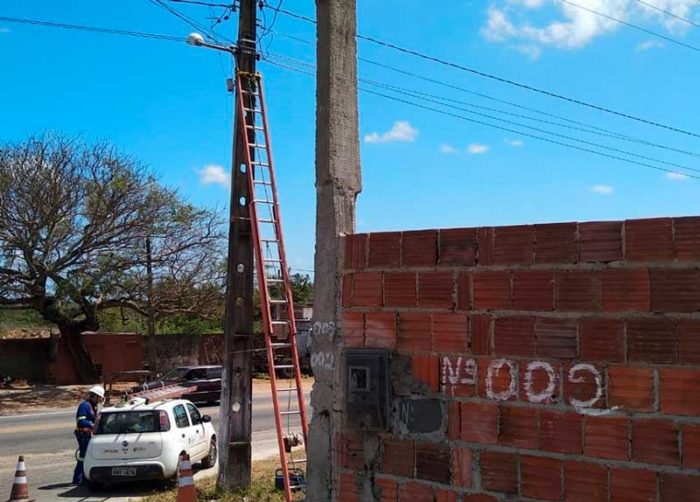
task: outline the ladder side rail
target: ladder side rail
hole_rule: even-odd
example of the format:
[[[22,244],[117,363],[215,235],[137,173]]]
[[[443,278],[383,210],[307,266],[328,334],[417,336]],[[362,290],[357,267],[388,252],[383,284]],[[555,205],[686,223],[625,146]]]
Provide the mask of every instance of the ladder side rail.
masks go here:
[[[308,429],[300,367],[296,337],[297,332],[290,278],[288,269],[283,234],[282,223],[276,187],[276,183],[270,138],[262,80],[258,74],[257,78],[264,133],[268,159],[270,180],[272,184],[272,189],[274,204],[273,209],[278,242],[278,251],[280,256],[282,276],[284,281],[285,294],[287,299],[288,318],[290,325],[290,340],[294,369],[294,375],[297,391],[297,396],[300,412],[300,417],[304,441],[304,447],[306,451]]]
[[[292,497],[286,454],[284,447],[282,424],[277,393],[276,375],[274,365],[274,354],[270,337],[272,333],[271,313],[267,285],[265,267],[259,233],[256,205],[251,201],[255,198],[254,173],[250,150],[250,145],[246,128],[242,126],[241,131],[244,137],[245,156],[250,198],[247,202],[250,206],[254,247],[254,251],[257,259],[258,285],[260,291],[261,305],[268,362],[268,370],[270,377],[274,413],[281,464],[284,480],[285,499],[290,502]],[[244,105],[241,73],[237,74],[237,81],[239,94],[238,105],[242,125],[247,123]],[[255,109],[255,96],[250,92],[252,104],[251,109]],[[253,116],[253,126],[255,122],[254,111]],[[263,110],[261,114],[265,119]]]

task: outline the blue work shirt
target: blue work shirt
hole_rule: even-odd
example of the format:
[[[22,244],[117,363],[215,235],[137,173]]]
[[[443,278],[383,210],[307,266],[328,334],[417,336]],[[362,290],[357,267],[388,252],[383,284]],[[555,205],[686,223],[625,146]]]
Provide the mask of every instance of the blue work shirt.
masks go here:
[[[76,415],[77,427],[80,428],[92,428],[94,424],[95,420],[95,411],[91,403],[87,399],[79,405]]]

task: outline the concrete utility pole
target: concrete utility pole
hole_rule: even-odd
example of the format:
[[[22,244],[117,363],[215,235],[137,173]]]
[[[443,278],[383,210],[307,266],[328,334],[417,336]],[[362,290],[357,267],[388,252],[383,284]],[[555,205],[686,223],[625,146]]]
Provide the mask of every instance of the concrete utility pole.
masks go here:
[[[152,257],[151,238],[150,236],[146,238],[146,257],[147,283],[148,305],[148,313],[147,326],[149,349],[150,370],[154,372],[158,371],[156,339],[155,315],[153,303],[153,280]]]
[[[336,362],[340,361],[339,340],[335,329],[338,325],[337,307],[340,303],[340,271],[345,256],[340,245],[340,236],[355,231],[355,202],[361,186],[357,89],[356,32],[356,0],[317,0],[317,102],[316,125],[316,175],[317,209],[314,293],[314,314],[315,326],[312,348],[313,353],[332,353]],[[333,436],[339,425],[340,387],[340,369],[338,363],[333,370],[314,367],[315,382],[311,398],[313,414],[309,432],[307,498],[313,502],[336,500],[332,490],[334,474],[332,468]]]
[[[219,443],[219,485],[228,490],[249,486],[251,481],[252,355],[253,319],[253,280],[254,274],[253,243],[248,203],[251,199],[248,188],[247,173],[240,168],[245,162],[245,150],[241,134],[246,132],[237,112],[234,119],[234,146],[230,211],[229,247],[228,253],[225,334],[225,362],[222,383],[221,416],[221,427]],[[238,34],[237,71],[252,73],[256,72],[256,2],[252,0],[241,0],[239,8],[239,29]],[[250,79],[242,78],[243,86],[249,86]],[[236,100],[242,89],[236,89]]]

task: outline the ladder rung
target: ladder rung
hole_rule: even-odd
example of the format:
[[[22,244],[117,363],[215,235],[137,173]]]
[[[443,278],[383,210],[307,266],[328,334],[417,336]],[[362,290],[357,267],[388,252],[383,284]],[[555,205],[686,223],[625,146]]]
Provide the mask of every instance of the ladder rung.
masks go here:
[[[252,91],[248,91],[248,90],[241,89],[241,93],[244,94],[256,96],[260,96],[260,94],[256,92]]]
[[[287,321],[280,321],[275,320],[271,321],[273,326],[276,325],[287,325],[290,323]]]
[[[256,161],[251,161],[251,164],[265,167],[269,167],[269,163]]]
[[[263,131],[264,129],[263,127],[254,125],[246,125],[245,127],[248,129],[258,130]]]
[[[271,242],[277,243],[280,241],[277,239],[261,239],[261,242],[266,242],[270,243]]]
[[[273,343],[271,345],[273,349],[280,348],[287,348],[291,347],[291,344],[289,343]]]
[[[307,459],[305,458],[301,459],[295,460],[288,460],[287,463],[289,464],[302,463],[306,463],[307,461]]]
[[[262,114],[262,111],[257,109],[253,109],[244,107],[243,110],[250,113],[250,112],[255,113]]]
[[[270,299],[269,302],[273,304],[283,304],[287,303],[287,300],[285,299]]]
[[[257,220],[261,223],[270,223],[268,224],[276,223],[276,220],[268,219],[259,219],[261,220]]]
[[[294,365],[278,365],[273,367],[275,368],[273,369],[293,369],[294,367]]]
[[[282,283],[285,281],[282,279],[276,279],[266,278],[266,282],[269,283]]]
[[[257,148],[267,148],[267,145],[263,144],[252,143],[248,145],[250,146],[248,147]]]
[[[273,186],[272,185],[270,182],[257,180],[253,180],[253,183],[256,184],[269,186]]]
[[[271,259],[263,258],[263,262],[270,262],[277,263],[281,263],[281,260],[279,259]]]
[[[296,411],[284,411],[280,412],[280,415],[291,415],[298,414],[302,413],[298,410],[294,410]]]
[[[283,389],[277,389],[277,392],[289,392],[296,391],[299,389],[295,388],[285,388]]]
[[[258,203],[263,204],[274,205],[274,201],[268,200],[258,199],[254,199],[253,198],[252,203]]]

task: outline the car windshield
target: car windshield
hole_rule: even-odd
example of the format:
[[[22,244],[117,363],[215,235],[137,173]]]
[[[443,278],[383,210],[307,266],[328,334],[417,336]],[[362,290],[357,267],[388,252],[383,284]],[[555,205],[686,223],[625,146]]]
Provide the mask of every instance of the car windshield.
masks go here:
[[[156,432],[160,432],[159,411],[125,411],[123,412],[107,412],[101,414],[96,432],[97,435],[104,434],[147,433]]]
[[[163,380],[181,380],[188,371],[190,369],[185,367],[176,368],[167,373],[163,376]]]

